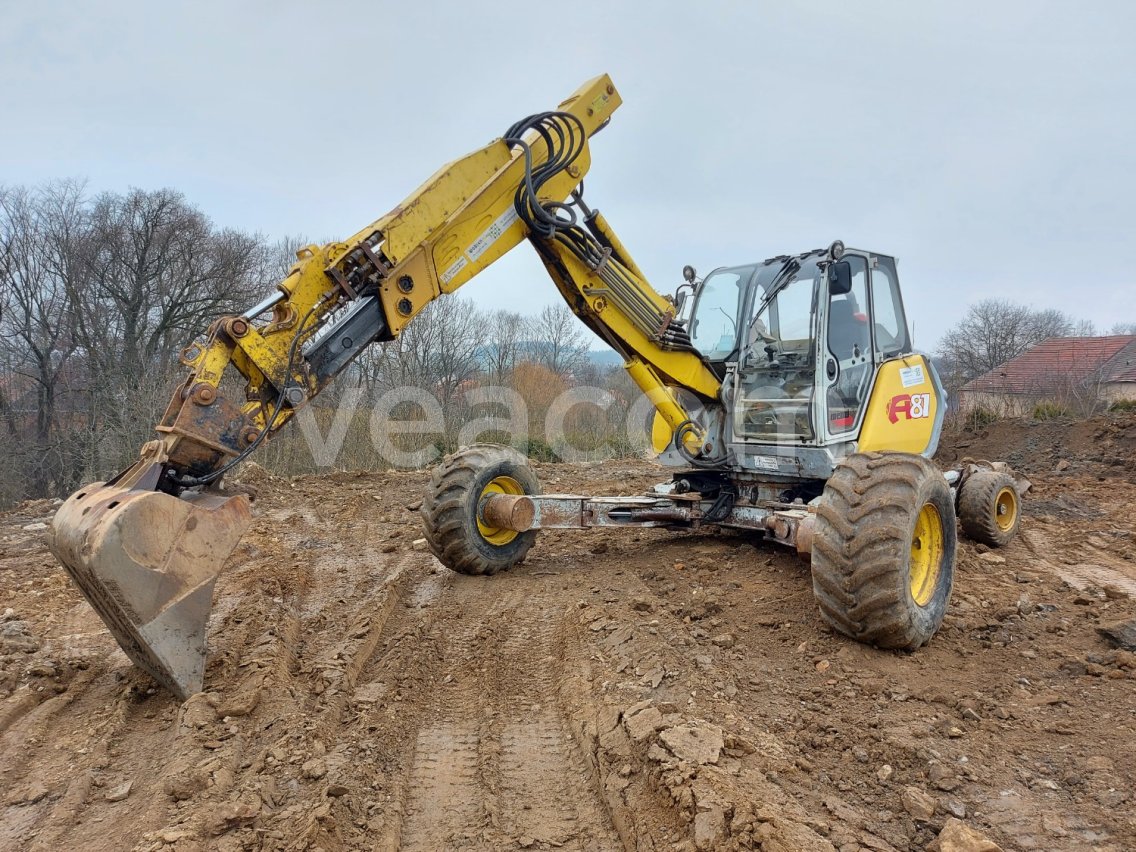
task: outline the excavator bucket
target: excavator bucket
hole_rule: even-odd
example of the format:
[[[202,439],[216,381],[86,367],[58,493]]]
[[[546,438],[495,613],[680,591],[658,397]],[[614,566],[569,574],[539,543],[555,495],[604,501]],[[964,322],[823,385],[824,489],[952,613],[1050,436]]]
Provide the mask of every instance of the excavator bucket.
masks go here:
[[[128,476],[134,469],[108,484],[95,483],[73,494],[59,509],[48,532],[48,545],[106,624],[129,658],[182,700],[202,689],[205,661],[205,637],[216,576],[252,521],[248,500],[245,495],[196,494],[177,497],[153,490],[154,475]]]

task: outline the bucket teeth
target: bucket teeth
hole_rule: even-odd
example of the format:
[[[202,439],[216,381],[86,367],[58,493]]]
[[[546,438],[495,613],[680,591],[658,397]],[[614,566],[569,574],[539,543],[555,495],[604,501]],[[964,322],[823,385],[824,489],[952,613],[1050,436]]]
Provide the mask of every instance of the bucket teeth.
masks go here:
[[[200,494],[179,498],[160,492],[95,483],[71,496],[58,511],[48,531],[48,544],[130,659],[182,700],[202,689],[205,661],[205,638],[216,576],[250,524],[251,516],[247,497]]]

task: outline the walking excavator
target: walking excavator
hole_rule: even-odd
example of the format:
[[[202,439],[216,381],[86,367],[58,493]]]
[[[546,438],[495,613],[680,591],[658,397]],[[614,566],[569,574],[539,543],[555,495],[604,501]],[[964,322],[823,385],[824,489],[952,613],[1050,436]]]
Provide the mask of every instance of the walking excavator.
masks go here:
[[[222,479],[282,428],[369,347],[395,340],[433,300],[453,294],[523,241],[532,246],[570,310],[624,360],[624,369],[656,408],[650,439],[660,464],[674,468],[671,478],[644,495],[616,497],[545,494],[524,456],[513,448],[478,443],[446,456],[432,474],[421,508],[428,545],[440,562],[457,572],[487,576],[523,561],[541,529],[594,527],[741,528],[793,549],[810,559],[813,590],[822,616],[840,634],[884,648],[915,650],[931,639],[944,617],[953,585],[958,519],[965,534],[990,546],[1006,544],[1018,530],[1022,487],[1005,466],[982,462],[943,472],[931,462],[945,415],[945,395],[932,361],[912,348],[894,257],[833,243],[823,248],[715,270],[700,278],[690,266],[673,296],[657,293],[603,215],[583,199],[592,137],[607,126],[622,99],[606,74],[587,82],[554,111],[533,114],[508,128],[503,137],[445,166],[394,209],[342,242],[307,246],[275,291],[242,314],[218,319],[179,355],[188,371],[137,462],[108,481],[83,487],[63,503],[48,530],[49,545],[133,662],[182,699],[203,688],[207,626],[216,577],[252,520],[248,496],[225,490]]]

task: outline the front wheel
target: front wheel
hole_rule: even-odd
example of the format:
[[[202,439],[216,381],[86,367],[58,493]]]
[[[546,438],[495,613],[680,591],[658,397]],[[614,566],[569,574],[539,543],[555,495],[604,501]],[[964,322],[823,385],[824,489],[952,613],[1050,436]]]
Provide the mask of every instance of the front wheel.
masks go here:
[[[922,456],[903,453],[863,453],[850,456],[838,465],[818,502],[811,562],[814,593],[823,617],[835,630],[859,641],[885,648],[913,650],[928,642],[941,626],[951,594],[957,546],[955,509],[950,488],[941,472]]]
[[[421,509],[427,543],[434,554],[442,563],[455,572],[472,575],[490,575],[522,562],[535,541],[537,531],[517,532],[513,530],[494,527],[486,522],[481,513],[482,500],[494,494],[540,494],[540,484],[524,456],[512,448],[493,444],[473,444],[445,457],[434,471],[428,484]]]

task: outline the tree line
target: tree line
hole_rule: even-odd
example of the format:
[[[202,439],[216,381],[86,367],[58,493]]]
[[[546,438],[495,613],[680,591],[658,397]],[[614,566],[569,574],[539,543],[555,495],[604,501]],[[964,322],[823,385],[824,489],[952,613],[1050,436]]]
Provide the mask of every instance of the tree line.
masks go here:
[[[947,331],[936,350],[935,360],[949,395],[961,416],[957,423],[970,426],[980,426],[1002,417],[1030,414],[1036,419],[1073,416],[1088,417],[1112,407],[1131,405],[1117,400],[1109,390],[1109,361],[1087,363],[1077,354],[1081,349],[1069,349],[1064,371],[1054,368],[1029,379],[1031,387],[1022,387],[1020,378],[1012,391],[981,390],[969,397],[959,392],[968,382],[986,374],[999,371],[1000,367],[1045,340],[1058,338],[1136,335],[1136,322],[1118,322],[1102,334],[1092,322],[1076,319],[1063,312],[1050,309],[1037,309],[1003,300],[987,299],[971,305],[962,319]]]
[[[89,194],[81,181],[59,181],[36,186],[0,186],[0,431],[7,439],[0,457],[0,506],[20,499],[66,495],[83,482],[108,477],[132,462],[183,375],[178,353],[220,315],[237,312],[258,301],[284,277],[306,239],[273,239],[216,225],[180,193],[170,189]],[[548,307],[533,317],[509,310],[482,311],[468,298],[450,297],[433,302],[393,343],[370,348],[312,408],[324,425],[330,420],[341,395],[352,389],[365,405],[400,387],[421,387],[440,402],[448,428],[438,441],[445,449],[455,441],[458,426],[473,415],[468,389],[489,384],[511,388],[525,401],[532,422],[528,434],[539,444],[543,438],[543,417],[558,396],[575,385],[600,386],[618,402],[610,412],[584,408],[569,419],[579,445],[600,447],[622,441],[617,425],[636,395],[622,369],[599,369],[588,356],[588,334],[565,306]],[[1049,337],[1096,334],[1094,327],[1059,311],[1034,309],[1000,300],[987,300],[971,305],[963,319],[945,334],[935,354],[946,383],[953,390]],[[258,459],[286,472],[316,469],[310,450],[289,429],[258,454]],[[369,450],[364,412],[359,412],[339,464],[364,467],[383,463]],[[1136,324],[1119,324],[1110,333],[1136,333]]]
[[[936,350],[936,363],[950,392],[1017,357],[1044,340],[1056,337],[1092,337],[1102,334],[1091,321],[1079,320],[1063,312],[1052,309],[1038,309],[1004,300],[986,299],[970,305],[963,318],[945,333]],[[1102,333],[1110,335],[1136,335],[1136,322],[1121,322]]]
[[[7,439],[0,457],[0,506],[20,499],[66,495],[84,481],[106,478],[132,462],[184,373],[178,353],[220,315],[239,312],[259,300],[285,275],[304,239],[277,240],[216,225],[180,193],[170,189],[90,194],[81,181],[60,181],[37,186],[0,186],[0,429]],[[528,317],[512,311],[481,311],[469,299],[451,297],[435,301],[394,343],[369,350],[337,385],[336,393],[359,386],[371,397],[401,384],[425,388],[446,405],[458,405],[461,390],[472,381],[510,382],[516,379],[536,386],[601,381],[588,356],[588,336],[564,305]]]

